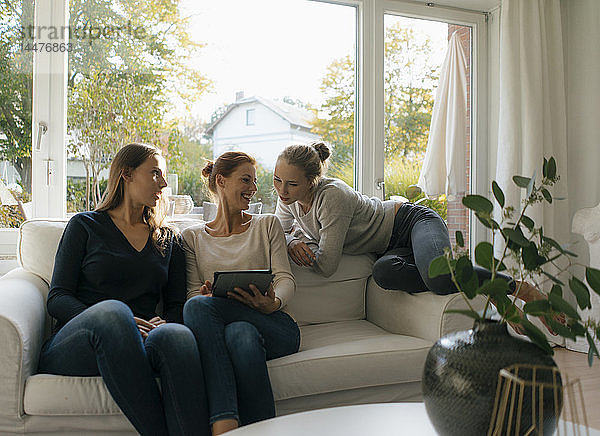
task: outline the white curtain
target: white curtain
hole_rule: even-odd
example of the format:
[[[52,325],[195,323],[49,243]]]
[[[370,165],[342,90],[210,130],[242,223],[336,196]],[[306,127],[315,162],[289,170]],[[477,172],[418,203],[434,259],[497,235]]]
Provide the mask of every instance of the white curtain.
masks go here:
[[[457,32],[450,37],[447,54],[442,67],[435,98],[426,152],[419,179],[418,184],[428,197],[436,197],[446,193],[450,196],[466,192],[466,161],[467,93],[467,61]]]
[[[535,170],[540,181],[543,157],[554,156],[561,180],[552,190],[554,196],[566,198],[567,190],[566,97],[560,4],[559,0],[503,0],[501,7],[500,33],[499,112],[497,162],[495,179],[504,191],[507,203],[519,208],[524,192],[513,184],[512,175],[531,177]],[[545,233],[562,242],[568,242],[570,225],[567,200],[556,201],[549,207],[536,207],[528,213],[538,224],[543,222]]]
[[[537,181],[541,180],[543,158],[553,156],[557,164],[557,171],[561,179],[551,190],[554,197],[567,197],[567,163],[566,96],[560,0],[503,0],[501,4],[500,31],[498,142],[495,179],[506,194],[506,205],[512,205],[519,211],[525,194],[524,190],[516,186],[511,179],[515,175],[530,177],[536,172]],[[570,236],[570,226],[567,200],[555,200],[551,206],[538,205],[526,212],[538,225],[543,224],[545,234],[552,237],[561,243],[568,243]],[[502,249],[502,238],[498,238],[496,248]]]

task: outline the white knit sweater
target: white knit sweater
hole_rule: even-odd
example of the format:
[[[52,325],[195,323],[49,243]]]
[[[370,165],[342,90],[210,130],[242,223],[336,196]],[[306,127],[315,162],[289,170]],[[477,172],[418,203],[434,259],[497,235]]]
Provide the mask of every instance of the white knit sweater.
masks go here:
[[[273,282],[275,294],[281,301],[281,308],[293,297],[295,290],[295,280],[291,272],[283,229],[277,217],[271,214],[262,215],[253,215],[247,230],[242,233],[223,237],[212,236],[206,231],[204,223],[189,227],[182,232],[187,266],[187,299],[199,294],[199,288],[203,285],[205,280],[213,281],[214,272],[253,269],[271,269],[275,277]]]

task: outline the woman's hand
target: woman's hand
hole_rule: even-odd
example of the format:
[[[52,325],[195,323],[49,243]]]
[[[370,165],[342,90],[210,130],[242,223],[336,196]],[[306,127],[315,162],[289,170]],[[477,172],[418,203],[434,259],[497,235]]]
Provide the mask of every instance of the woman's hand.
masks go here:
[[[143,338],[143,340],[147,338],[150,331],[166,323],[166,321],[161,318],[157,316],[149,320],[145,320],[141,318],[135,317],[134,318],[139,331]]]
[[[228,292],[227,294],[229,298],[234,299],[251,307],[254,309],[266,314],[269,314],[279,309],[281,305],[281,301],[275,295],[272,283],[268,288],[267,293],[263,295],[254,284],[250,284],[250,293],[238,287],[234,288],[234,292]]]
[[[204,296],[207,296],[212,297],[212,284],[211,282],[207,280],[201,287],[200,290],[200,294]]]
[[[316,256],[309,246],[305,243],[298,240],[293,240],[288,246],[288,252],[291,258],[297,265],[302,266],[312,266]]]

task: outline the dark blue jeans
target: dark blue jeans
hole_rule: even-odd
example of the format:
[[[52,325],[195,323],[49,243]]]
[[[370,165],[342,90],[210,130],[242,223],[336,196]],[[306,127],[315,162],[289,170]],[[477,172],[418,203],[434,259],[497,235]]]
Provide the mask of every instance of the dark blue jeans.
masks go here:
[[[423,206],[406,203],[401,206],[396,215],[392,237],[386,252],[376,261],[373,267],[373,278],[381,288],[393,290],[401,290],[412,293],[431,291],[440,295],[444,295],[458,292],[449,275],[444,275],[430,279],[428,274],[430,262],[437,257],[444,255],[444,250],[451,247],[448,230],[445,222],[436,212]],[[477,275],[480,283],[491,278],[491,272],[475,264],[473,268]],[[515,286],[514,282],[510,276],[500,273],[496,273],[496,277],[505,279],[509,283],[509,287],[514,290]]]
[[[195,339],[189,329],[180,324],[169,323],[152,330],[147,339],[143,341],[131,311],[126,304],[111,299],[94,305],[72,319],[43,345],[38,372],[74,376],[101,376],[113,398],[138,432],[143,435],[209,435],[207,403],[200,359]],[[155,379],[157,373],[160,377],[162,397]]]
[[[267,315],[234,300],[217,297],[196,296],[185,303],[184,310],[184,322],[196,336],[203,367],[209,406],[210,424],[223,419],[236,419],[242,425],[270,418],[275,416],[274,400],[267,368],[265,361],[298,352],[300,340],[300,333],[296,322],[286,313],[277,311]]]

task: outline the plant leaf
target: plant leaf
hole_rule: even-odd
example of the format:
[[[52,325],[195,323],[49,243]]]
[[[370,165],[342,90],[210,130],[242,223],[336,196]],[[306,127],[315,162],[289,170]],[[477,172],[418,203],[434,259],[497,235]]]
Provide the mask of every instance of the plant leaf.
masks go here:
[[[552,355],[553,351],[548,342],[545,334],[528,320],[523,318],[521,321],[521,324],[524,328],[527,335],[532,341],[535,344],[544,350],[548,354]]]
[[[555,179],[556,177],[556,168],[557,170],[555,158],[551,157],[550,158],[547,167],[547,175],[548,179]]]
[[[503,208],[505,204],[505,197],[503,192],[499,185],[495,182],[497,181],[492,181],[492,189],[494,196],[496,199],[501,208]]]
[[[534,228],[535,224],[533,220],[529,217],[525,215],[524,214],[521,218],[521,221],[526,228],[530,231],[532,231]]]
[[[509,293],[510,289],[508,284],[505,279],[498,278],[493,279],[495,280],[486,280],[480,288],[480,293],[492,296],[496,298],[504,296]]]
[[[575,277],[570,277],[569,284],[570,288],[575,295],[579,306],[582,309],[591,308],[590,295],[589,291],[584,283],[580,280]]]
[[[590,349],[594,355],[595,353],[595,355],[600,358],[600,354],[591,335],[590,335],[588,331],[586,331],[586,336]]]
[[[536,316],[542,316],[546,314],[551,311],[551,306],[548,300],[543,299],[541,300],[537,300],[531,301],[525,304],[523,308],[523,312]]]
[[[518,230],[506,227],[507,228],[502,229],[502,232],[509,240],[522,247],[526,247],[531,243],[524,236],[519,227]]]
[[[552,203],[553,200],[551,195],[549,191],[545,188],[542,188],[541,190],[542,194],[548,203]]]
[[[463,246],[464,248],[464,240],[462,232],[459,230],[458,229],[455,233],[455,239],[458,246],[462,248]]]
[[[556,333],[562,337],[571,339],[575,340],[577,336],[573,330],[566,326],[557,322],[549,315],[544,315],[545,320]]]
[[[478,195],[470,194],[472,195],[466,195],[462,200],[463,205],[468,208],[477,212],[490,214],[493,210],[493,204],[486,198],[482,196]]]
[[[429,277],[434,278],[438,276],[446,274],[450,274],[450,270],[447,259],[445,255],[436,258],[430,263],[429,268]]]
[[[587,331],[585,327],[578,322],[573,322],[573,323],[569,325],[569,327],[573,332],[575,334],[578,336],[585,336],[585,335]]]
[[[518,186],[522,188],[527,188],[528,185],[530,181],[530,178],[515,175],[513,178],[512,177],[514,183]]]
[[[491,218],[490,214],[484,213],[475,212],[475,215],[482,224],[486,227],[490,229],[499,229],[500,227],[498,223],[494,220]]]
[[[530,270],[535,270],[539,266],[540,266],[544,263],[546,259],[538,254],[537,246],[533,243],[530,243],[527,247],[523,247],[521,253],[523,262],[525,269]]]
[[[580,318],[578,313],[575,308],[574,308],[560,296],[556,294],[548,294],[548,299],[553,308],[558,312],[562,312],[569,317],[579,320]]]
[[[465,255],[458,258],[455,269],[457,282],[460,284],[468,298],[474,298],[477,285],[477,283],[473,289],[472,285],[472,277],[475,273],[474,274],[473,268],[471,260]]]
[[[485,241],[478,244],[475,249],[475,260],[477,264],[489,270],[492,270],[492,263],[494,258],[493,255],[493,247],[491,243]]]
[[[546,158],[544,158],[543,161],[543,165],[542,172],[543,178],[546,178],[547,176],[547,168],[548,162]]]
[[[557,294],[562,297],[562,288],[560,285],[556,284],[554,284],[551,289],[550,293],[554,293]]]
[[[559,285],[564,286],[564,283],[560,280],[554,276],[549,273],[545,272],[547,271],[542,271],[542,273],[552,280],[555,283]],[[562,292],[561,295],[562,297]]]
[[[587,268],[586,266],[586,278],[588,283],[593,290],[599,295],[600,295],[600,270],[593,268],[588,266]]]

